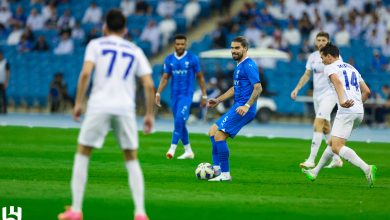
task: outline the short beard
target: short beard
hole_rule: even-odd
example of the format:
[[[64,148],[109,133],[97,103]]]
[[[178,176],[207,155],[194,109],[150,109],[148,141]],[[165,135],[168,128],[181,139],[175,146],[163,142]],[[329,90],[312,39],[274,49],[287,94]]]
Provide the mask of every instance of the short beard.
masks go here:
[[[237,61],[241,59],[243,55],[244,54],[237,54],[237,58],[234,58],[233,54],[232,56],[233,60]]]

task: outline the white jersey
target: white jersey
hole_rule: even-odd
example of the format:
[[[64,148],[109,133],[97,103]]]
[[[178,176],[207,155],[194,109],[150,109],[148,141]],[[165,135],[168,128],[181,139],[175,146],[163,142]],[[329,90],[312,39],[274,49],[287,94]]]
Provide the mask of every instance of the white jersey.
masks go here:
[[[327,76],[329,76],[336,73],[343,86],[344,96],[346,100],[350,99],[354,100],[354,105],[349,108],[342,108],[338,102],[338,113],[344,114],[359,113],[364,113],[363,105],[361,97],[360,82],[364,81],[363,80],[359,72],[351,65],[340,60],[338,60],[329,65],[326,65],[324,71]]]
[[[319,51],[315,51],[309,55],[306,65],[306,69],[307,69],[313,72],[313,98],[316,99],[321,99],[322,97],[333,96],[336,98],[336,95],[333,89],[328,77],[324,72],[324,65],[321,58],[320,53]],[[340,58],[342,61],[341,57]]]
[[[135,76],[141,76],[151,74],[152,70],[149,62],[141,49],[134,44],[124,39],[117,36],[109,35],[111,36],[102,37],[92,40],[87,46],[84,61],[89,61],[95,64],[93,79],[93,87],[88,101],[87,114],[98,113],[105,113],[117,115],[130,115],[135,113],[135,102],[136,80]]]

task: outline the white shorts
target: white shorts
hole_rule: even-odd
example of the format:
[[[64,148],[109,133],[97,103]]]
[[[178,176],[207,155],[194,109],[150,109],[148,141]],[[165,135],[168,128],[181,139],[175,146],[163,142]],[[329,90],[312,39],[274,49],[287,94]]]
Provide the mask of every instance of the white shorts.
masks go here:
[[[348,139],[351,134],[352,130],[359,126],[363,119],[364,114],[360,113],[356,113],[352,114],[337,114],[334,121],[331,132],[331,135],[334,136],[345,139]]]
[[[102,148],[105,138],[110,129],[111,128],[121,149],[135,150],[138,149],[138,137],[136,120],[135,116],[124,116],[118,115],[106,114],[100,113],[102,114],[87,114],[82,124],[78,139],[78,143],[82,145],[97,148]]]
[[[330,121],[331,115],[333,109],[337,103],[336,98],[335,100],[334,96],[329,96],[319,99],[314,99],[313,103],[314,105],[314,109],[316,114],[316,118],[319,118],[324,119],[328,121]]]

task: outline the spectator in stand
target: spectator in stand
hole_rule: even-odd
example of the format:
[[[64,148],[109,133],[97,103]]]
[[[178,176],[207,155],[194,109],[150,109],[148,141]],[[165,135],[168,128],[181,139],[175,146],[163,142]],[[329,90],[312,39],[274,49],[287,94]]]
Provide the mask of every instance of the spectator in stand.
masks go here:
[[[32,50],[33,46],[32,42],[28,39],[28,35],[25,33],[23,33],[21,37],[21,39],[19,43],[17,48],[18,52],[24,53],[29,52]]]
[[[222,48],[226,48],[226,32],[223,26],[223,25],[222,21],[219,21],[215,30],[211,32],[212,44],[212,48],[217,49]]]
[[[82,22],[83,23],[89,23],[96,24],[100,24],[102,20],[102,11],[101,7],[98,6],[97,3],[92,1],[90,4],[90,5],[86,10],[83,17]]]
[[[59,43],[57,47],[53,49],[55,50],[53,51],[55,55],[65,55],[73,53],[74,48],[74,44],[73,41],[70,36],[70,32],[67,31],[63,31],[61,34],[61,38]]]
[[[146,1],[142,0],[137,0],[136,4],[136,8],[135,10],[137,15],[151,15],[152,13],[152,9]]]
[[[274,19],[270,13],[268,12],[267,8],[262,8],[260,13],[257,15],[255,20],[257,28],[262,29],[260,28],[268,27],[272,27],[274,23]]]
[[[329,34],[330,36],[334,36],[335,32],[336,34],[337,29],[337,25],[334,20],[332,15],[329,13],[328,12],[325,16],[326,22],[324,24],[324,32],[330,33]]]
[[[343,22],[341,18],[341,21],[339,23],[339,29],[335,35],[334,34],[335,43],[337,46],[342,47],[349,46],[350,42],[350,35],[348,31],[346,30],[344,20]]]
[[[49,46],[47,42],[46,41],[45,37],[42,35],[40,36],[39,36],[37,41],[32,49],[33,49],[33,51],[45,52],[49,50]]]
[[[379,50],[375,49],[373,52],[373,55],[371,63],[371,71],[377,72],[381,72],[386,70],[386,67],[388,63],[387,59],[384,57],[382,55]]]
[[[159,24],[159,29],[162,35],[162,45],[165,46],[167,45],[169,41],[172,36],[176,31],[177,27],[176,21],[171,17],[170,16],[166,16]]]
[[[372,29],[372,31],[370,32],[366,32],[365,41],[366,39],[366,46],[372,47],[374,48],[378,48],[380,47],[382,42],[381,40],[381,36],[378,34],[377,29]]]
[[[294,27],[294,24],[290,22],[289,24],[288,22],[288,28],[284,30],[282,36],[286,41],[289,45],[293,45],[295,46],[300,44],[301,40],[301,35],[298,29]]]
[[[301,20],[306,13],[307,16],[307,12],[306,12],[308,8],[306,4],[305,4],[303,0],[287,0],[286,3],[286,14],[291,14],[295,20]]]
[[[357,17],[354,13],[350,13],[349,15],[349,19],[347,25],[347,31],[350,33],[351,39],[359,39],[362,31],[362,27],[360,22],[358,22]]]
[[[8,10],[8,7],[1,6],[0,9],[0,28],[3,29],[7,28],[9,26],[9,22],[12,17],[12,15],[11,11]]]
[[[150,20],[148,23],[148,25],[144,28],[140,37],[141,40],[149,42],[151,45],[152,53],[153,55],[157,54],[158,51],[160,46],[160,38],[161,34],[159,29],[157,26],[155,21],[154,20]]]
[[[57,28],[57,24],[58,18],[57,11],[58,10],[54,9],[50,11],[51,14],[50,15],[46,20],[45,25],[47,29],[55,29]]]
[[[390,31],[388,31],[388,33],[384,43],[383,44],[382,46],[381,44],[381,51],[383,55],[387,58],[390,58]]]
[[[256,26],[254,23],[252,23],[245,29],[244,34],[244,36],[248,41],[250,45],[250,46],[254,46],[256,43],[256,42],[260,37],[262,33],[261,32]]]
[[[61,17],[59,17],[57,24],[57,28],[60,30],[67,30],[72,29],[75,25],[76,21],[72,14],[70,9],[66,9]]]
[[[121,10],[125,17],[129,17],[127,16],[131,15],[135,13],[136,4],[135,0],[121,0],[120,7]]]
[[[7,45],[11,45],[10,46],[19,44],[21,37],[23,33],[23,29],[21,27],[19,23],[16,23],[12,25],[12,31],[8,36],[7,41]]]
[[[230,10],[233,0],[221,0],[221,4],[219,8],[219,15],[226,15],[230,14]]]
[[[305,12],[304,12],[302,17],[299,21],[298,25],[301,35],[303,39],[307,39],[309,36],[311,32],[314,28],[309,18],[307,13]],[[314,41],[313,42],[314,44]]]
[[[81,22],[76,22],[75,25],[72,30],[72,38],[76,40],[84,40],[85,36],[85,32],[84,29],[81,28],[80,23]]]
[[[29,16],[28,16],[26,24],[34,31],[41,30],[43,29],[45,24],[45,20],[43,16],[43,15],[40,14],[37,9],[33,8],[33,10],[32,8]]]
[[[2,51],[0,51],[0,114],[6,114],[7,112],[7,102],[6,89],[7,89],[10,76],[10,66],[7,60],[5,59]]]
[[[156,10],[158,15],[162,17],[166,17],[168,16],[173,17],[175,13],[177,7],[175,1],[173,0],[161,0],[159,1],[158,2],[157,8]]]
[[[279,20],[283,20],[287,19],[287,17],[285,13],[285,8],[284,1],[279,1],[278,4],[273,4],[275,3],[271,0],[267,0],[265,1],[266,7],[267,9],[272,16],[274,18]]]
[[[306,61],[307,60],[309,55],[314,51],[314,49],[309,42],[309,40],[307,39],[303,41],[303,44],[299,51],[298,58],[298,59],[302,61]]]
[[[90,40],[100,37],[100,35],[99,30],[95,27],[93,27],[87,35],[86,40],[85,38],[85,43],[83,44],[87,45],[88,44]]]
[[[59,112],[61,110],[65,110],[67,104],[70,104],[72,107],[74,104],[74,100],[69,95],[67,90],[67,86],[65,81],[63,78],[63,73],[59,72],[57,73],[56,73],[50,85],[49,98],[50,108],[50,112],[53,113]]]
[[[201,11],[201,7],[198,1],[199,0],[190,0],[184,7],[183,14],[186,19],[186,26],[188,27],[192,27],[193,24],[195,19],[197,18]]]
[[[55,12],[53,11],[57,11],[54,1],[49,1],[43,8],[42,10],[42,14],[45,20],[49,19],[52,15]],[[56,15],[56,12],[55,13]]]
[[[20,26],[24,26],[25,24],[27,19],[25,14],[24,13],[23,7],[20,5],[18,6],[17,6],[15,14],[13,15],[9,22],[11,23],[9,24],[14,24],[18,23]]]

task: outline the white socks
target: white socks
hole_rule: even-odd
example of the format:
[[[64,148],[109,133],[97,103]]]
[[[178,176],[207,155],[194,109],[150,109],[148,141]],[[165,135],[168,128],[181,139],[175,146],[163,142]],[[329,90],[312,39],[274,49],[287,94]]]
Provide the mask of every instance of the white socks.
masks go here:
[[[311,148],[310,155],[307,161],[310,162],[314,163],[315,159],[317,154],[322,141],[323,133],[321,132],[313,132],[313,136]]]
[[[135,208],[135,214],[141,214],[145,215],[146,214],[145,210],[144,199],[144,180],[141,168],[138,160],[131,160],[126,162],[126,166],[128,173],[128,178],[129,184],[133,197],[134,204]]]
[[[323,153],[320,160],[319,161],[316,167],[312,169],[313,174],[316,176],[317,176],[319,172],[331,158],[333,155],[337,155],[333,153],[331,148],[332,147],[328,146],[327,147]]]
[[[177,144],[171,144],[170,149],[169,150],[174,152],[175,150],[176,152]]]
[[[84,193],[87,180],[88,170],[89,157],[78,153],[76,153],[74,163],[72,177],[71,181],[72,201],[72,210],[76,212],[81,212]]]
[[[340,156],[349,162],[358,167],[366,174],[368,173],[370,169],[369,165],[362,160],[355,152],[355,151],[350,148],[346,146],[344,146],[340,149],[339,154]]]
[[[185,152],[188,153],[192,152],[192,149],[190,144],[186,144],[188,145],[184,145]]]

